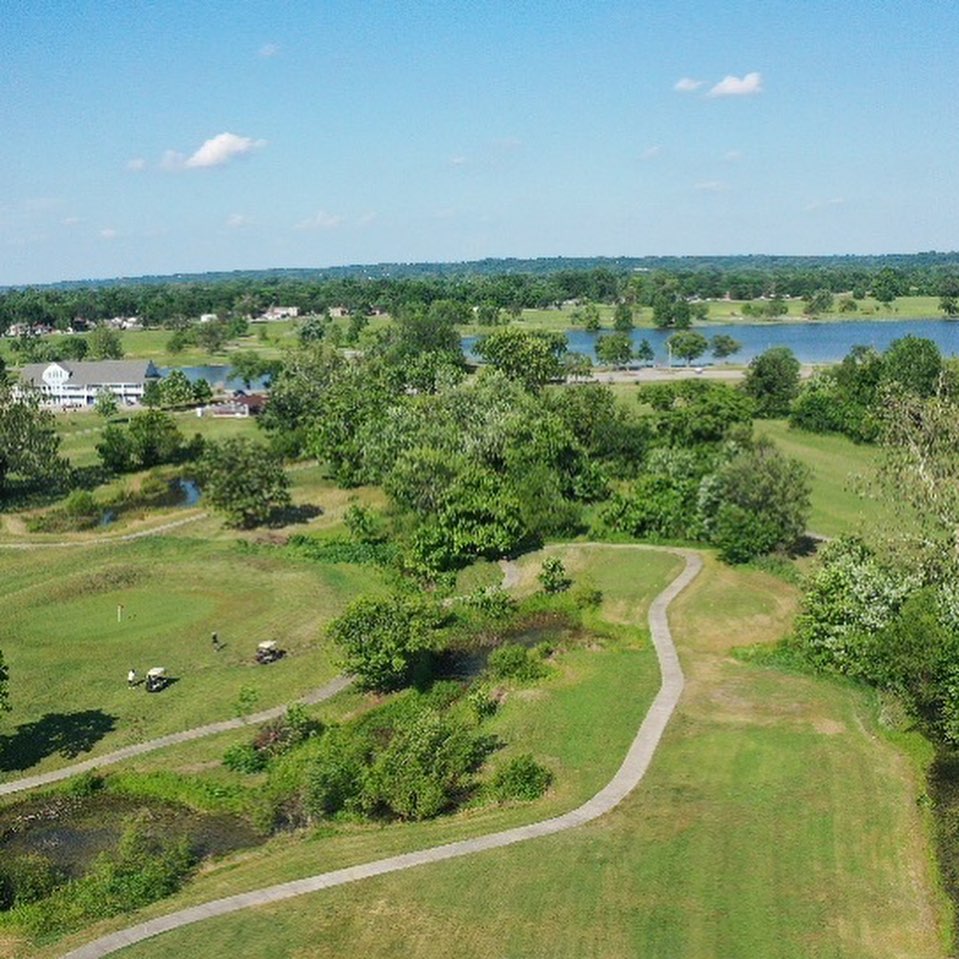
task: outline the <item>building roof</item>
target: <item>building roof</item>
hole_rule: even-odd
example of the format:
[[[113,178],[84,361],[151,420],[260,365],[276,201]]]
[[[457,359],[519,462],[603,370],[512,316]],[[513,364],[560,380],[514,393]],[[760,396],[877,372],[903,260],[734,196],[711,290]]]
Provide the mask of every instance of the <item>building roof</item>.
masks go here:
[[[61,361],[43,363],[27,364],[21,370],[21,378],[35,387],[44,384],[43,373],[53,365],[63,368],[70,374],[67,383],[71,386],[92,386],[105,384],[138,383],[151,379],[159,378],[160,374],[151,360],[103,360],[101,361]]]

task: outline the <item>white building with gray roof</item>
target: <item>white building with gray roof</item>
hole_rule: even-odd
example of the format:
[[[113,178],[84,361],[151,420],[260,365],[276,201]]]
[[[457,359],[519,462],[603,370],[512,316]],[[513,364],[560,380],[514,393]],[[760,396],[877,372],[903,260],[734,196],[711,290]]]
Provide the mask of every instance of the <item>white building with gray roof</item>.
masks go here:
[[[93,405],[99,392],[109,391],[117,397],[118,402],[129,405],[140,403],[149,382],[160,380],[160,372],[150,360],[104,360],[100,361],[61,361],[25,365],[20,372],[20,390],[32,389],[40,394],[42,403],[66,407],[81,407]]]

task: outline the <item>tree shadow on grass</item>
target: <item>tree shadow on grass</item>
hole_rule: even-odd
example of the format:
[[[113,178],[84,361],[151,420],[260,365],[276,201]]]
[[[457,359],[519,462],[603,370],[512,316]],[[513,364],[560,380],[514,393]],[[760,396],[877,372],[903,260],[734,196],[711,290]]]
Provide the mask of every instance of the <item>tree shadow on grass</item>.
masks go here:
[[[89,750],[101,739],[116,728],[116,717],[99,710],[86,710],[69,713],[47,713],[37,721],[19,724],[11,735],[0,735],[0,771],[5,772],[27,770],[54,753],[70,760]]]
[[[290,525],[304,524],[324,514],[323,508],[310,504],[301,504],[282,508],[276,508],[272,510],[264,525],[271,528],[279,528]]]

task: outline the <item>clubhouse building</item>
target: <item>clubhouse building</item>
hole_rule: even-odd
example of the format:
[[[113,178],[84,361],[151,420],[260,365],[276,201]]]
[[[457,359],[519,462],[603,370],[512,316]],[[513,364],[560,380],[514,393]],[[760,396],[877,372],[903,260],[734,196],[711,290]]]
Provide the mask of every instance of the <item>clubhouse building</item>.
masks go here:
[[[133,405],[141,403],[147,384],[160,379],[160,374],[151,360],[104,360],[100,361],[62,361],[26,365],[21,369],[19,389],[36,391],[45,405],[68,407],[93,406],[99,393],[106,391],[113,393],[120,404]]]

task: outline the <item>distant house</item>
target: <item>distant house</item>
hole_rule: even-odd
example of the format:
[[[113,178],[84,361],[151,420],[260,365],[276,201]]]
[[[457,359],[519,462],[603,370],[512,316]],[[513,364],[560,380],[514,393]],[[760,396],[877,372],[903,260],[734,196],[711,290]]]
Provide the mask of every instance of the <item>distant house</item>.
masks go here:
[[[270,306],[262,315],[259,319],[266,320],[279,320],[289,318],[295,318],[299,316],[299,308],[295,306]]]
[[[205,324],[218,321],[218,315],[215,313],[205,313],[200,315],[199,320],[200,324]]]
[[[94,405],[98,393],[105,390],[114,394],[120,403],[133,404],[141,402],[146,388],[150,382],[159,380],[160,374],[152,361],[138,360],[106,360],[89,362],[67,361],[24,365],[20,373],[19,391],[36,390],[45,404],[68,407],[81,407]]]
[[[331,318],[343,318],[349,316],[349,310],[344,306],[333,306],[328,309],[328,313]]]

